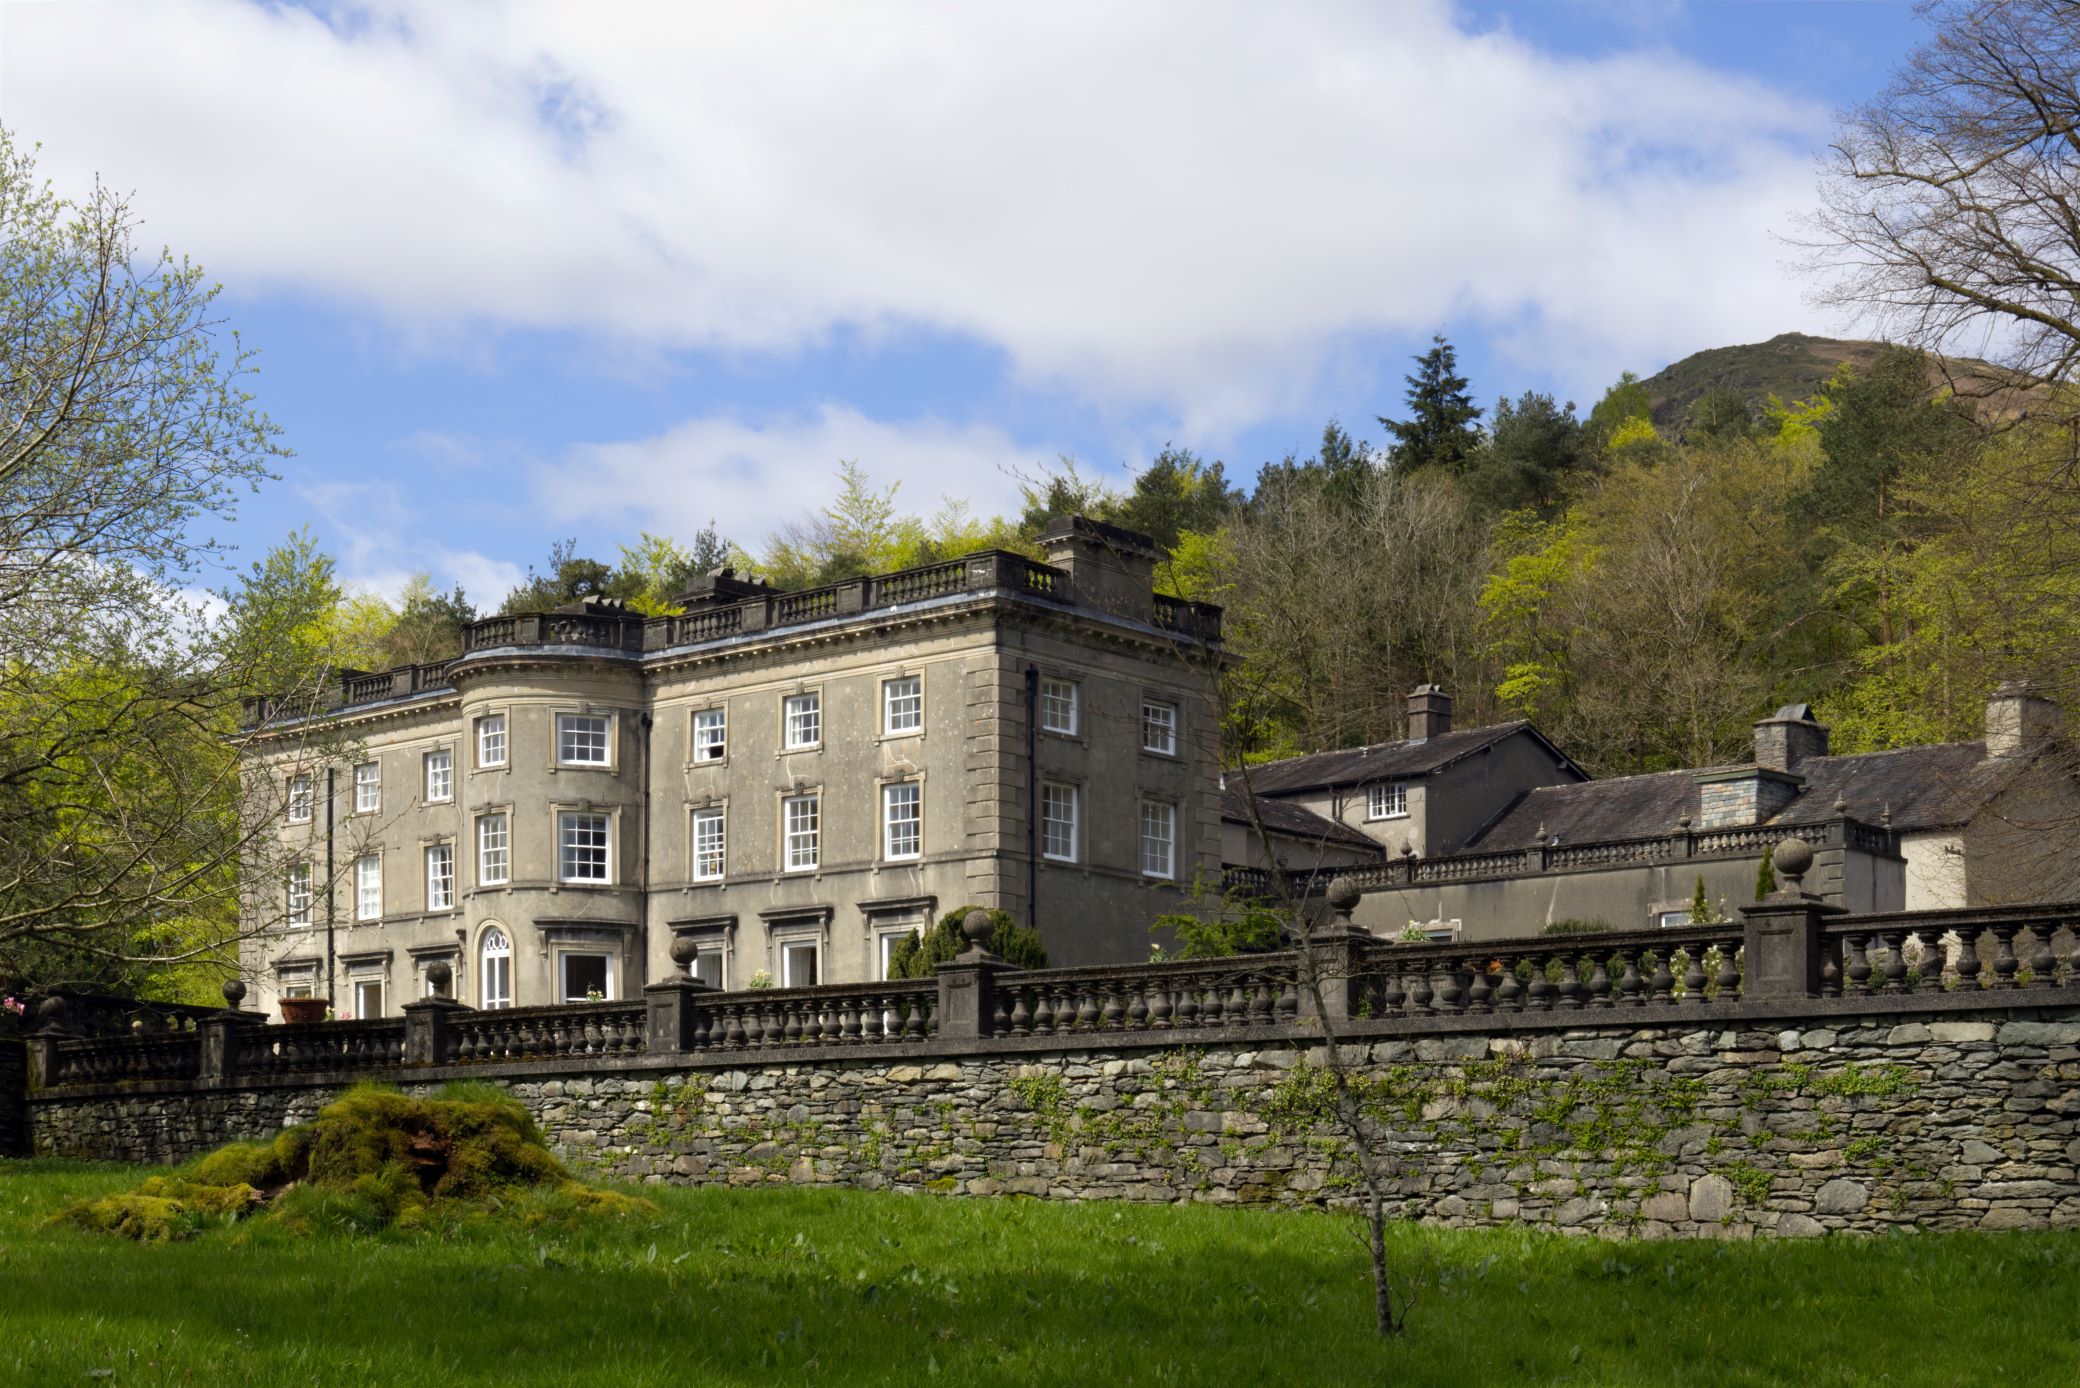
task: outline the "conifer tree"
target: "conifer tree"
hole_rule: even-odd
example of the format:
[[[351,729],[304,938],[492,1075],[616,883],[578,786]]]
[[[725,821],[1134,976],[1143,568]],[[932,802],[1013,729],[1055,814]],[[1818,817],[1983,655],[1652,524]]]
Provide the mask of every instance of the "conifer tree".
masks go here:
[[[1416,358],[1418,373],[1405,378],[1408,388],[1406,396],[1410,419],[1404,422],[1378,417],[1394,438],[1389,458],[1397,468],[1409,471],[1436,465],[1456,474],[1463,470],[1480,445],[1479,409],[1469,391],[1467,379],[1457,373],[1455,349],[1442,334],[1436,334],[1431,350]]]

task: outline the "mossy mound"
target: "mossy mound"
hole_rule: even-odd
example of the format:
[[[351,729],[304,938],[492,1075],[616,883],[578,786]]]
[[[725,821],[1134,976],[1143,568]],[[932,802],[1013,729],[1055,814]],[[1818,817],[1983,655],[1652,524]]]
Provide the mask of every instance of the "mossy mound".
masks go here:
[[[268,1143],[236,1142],[195,1161],[180,1175],[150,1178],[133,1191],[75,1205],[57,1215],[56,1221],[148,1241],[184,1238],[213,1223],[257,1215],[297,1232],[323,1228],[361,1232],[420,1227],[461,1217],[495,1214],[531,1223],[617,1216],[652,1211],[649,1201],[577,1183],[548,1149],[529,1112],[506,1092],[489,1085],[450,1085],[437,1098],[417,1099],[384,1087],[360,1086],[321,1110],[314,1123],[285,1130]]]

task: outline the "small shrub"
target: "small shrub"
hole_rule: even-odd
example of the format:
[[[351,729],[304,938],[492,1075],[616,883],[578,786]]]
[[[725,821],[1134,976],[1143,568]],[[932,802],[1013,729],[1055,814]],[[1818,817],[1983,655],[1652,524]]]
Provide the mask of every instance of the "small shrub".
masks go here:
[[[1766,845],[1758,869],[1756,888],[1756,900],[1760,902],[1779,889],[1773,866],[1773,845]]]
[[[922,936],[915,932],[897,945],[891,956],[890,972],[894,978],[932,978],[939,964],[950,961],[969,948],[961,923],[976,906],[962,906],[942,916],[933,928]],[[1030,969],[1047,968],[1047,956],[1037,930],[1019,926],[1007,912],[993,909],[987,912],[993,924],[987,943],[988,949],[1015,967]]]
[[[1550,936],[1568,936],[1607,933],[1615,929],[1610,921],[1598,918],[1568,918],[1551,922],[1540,933]]]

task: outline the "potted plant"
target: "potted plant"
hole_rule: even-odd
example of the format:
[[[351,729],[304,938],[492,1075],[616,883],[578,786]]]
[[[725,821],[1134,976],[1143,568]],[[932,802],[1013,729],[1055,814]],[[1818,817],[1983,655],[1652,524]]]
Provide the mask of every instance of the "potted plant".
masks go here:
[[[279,1002],[283,1022],[290,1024],[324,1021],[330,1009],[330,998],[312,997],[282,997]]]

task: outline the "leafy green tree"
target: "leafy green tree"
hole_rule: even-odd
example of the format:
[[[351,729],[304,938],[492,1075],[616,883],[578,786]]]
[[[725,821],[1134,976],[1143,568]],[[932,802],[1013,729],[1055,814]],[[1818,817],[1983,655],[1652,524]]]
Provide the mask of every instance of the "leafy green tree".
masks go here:
[[[1755,898],[1759,903],[1778,890],[1778,882],[1774,872],[1773,861],[1773,845],[1766,845],[1758,868],[1755,890]]]
[[[1479,409],[1468,390],[1468,380],[1457,373],[1455,349],[1441,333],[1433,336],[1431,349],[1417,358],[1418,372],[1406,378],[1408,420],[1398,421],[1381,416],[1378,421],[1394,438],[1388,455],[1394,466],[1408,472],[1434,466],[1454,474],[1463,471],[1480,446]]]
[[[629,605],[646,615],[665,615],[679,611],[675,599],[685,591],[695,577],[710,572],[727,563],[748,564],[721,535],[713,520],[696,533],[690,548],[669,537],[641,532],[636,546],[621,546],[615,587],[630,591]]]
[[[464,628],[479,616],[459,584],[444,594],[432,588],[429,574],[417,573],[408,581],[393,623],[382,639],[383,666],[414,664],[446,660],[461,653]]]
[[[1036,537],[1052,518],[1079,514],[1097,520],[1112,522],[1122,501],[1120,494],[1101,480],[1082,474],[1075,459],[1064,455],[1042,478],[1025,480],[1021,486],[1023,505],[1017,528],[1024,537]]]
[[[1315,457],[1302,461],[1292,452],[1279,462],[1263,464],[1249,506],[1257,496],[1288,495],[1294,487],[1313,488],[1336,500],[1353,503],[1362,495],[1370,478],[1377,470],[1370,444],[1353,439],[1333,417],[1324,427],[1322,442]]]
[[[1549,393],[1526,391],[1514,403],[1506,397],[1496,401],[1486,436],[1469,469],[1469,494],[1480,504],[1499,511],[1530,508],[1547,514],[1562,503],[1584,462],[1583,429],[1572,401],[1560,406]]]
[[[501,605],[501,613],[548,612],[565,605],[589,598],[615,598],[626,600],[633,595],[633,583],[608,564],[578,554],[576,538],[552,542],[546,569],[538,573],[531,565],[525,581],[508,594]]]
[[[1694,402],[1690,410],[1684,436],[1687,441],[1706,442],[1717,440],[1745,440],[1753,437],[1756,431],[1754,417],[1746,398],[1738,392],[1720,389],[1708,391]]]
[[[184,598],[221,550],[210,534],[281,455],[277,431],[244,389],[252,363],[216,315],[215,293],[198,266],[137,245],[138,219],[122,197],[99,185],[84,201],[67,201],[37,177],[32,156],[0,128],[0,425],[0,976],[11,990],[60,981],[150,983],[152,971],[221,951],[236,923],[236,876],[242,855],[264,846],[231,749],[242,696],[268,685],[314,688],[296,653],[232,638],[208,608]],[[290,599],[268,610],[279,631],[300,632],[309,610]]]
[[[1165,551],[1175,550],[1184,531],[1210,532],[1218,529],[1243,499],[1240,491],[1228,484],[1222,462],[1206,463],[1189,451],[1166,445],[1149,467],[1137,475],[1133,489],[1111,513],[1109,520],[1148,535]]]
[[[1588,446],[1594,451],[1600,453],[1612,446],[1613,436],[1629,421],[1645,421],[1651,426],[1651,396],[1635,373],[1628,370],[1623,373],[1592,409],[1584,425]]]

